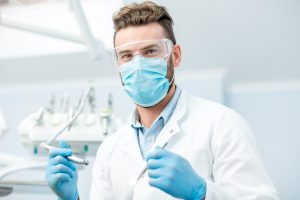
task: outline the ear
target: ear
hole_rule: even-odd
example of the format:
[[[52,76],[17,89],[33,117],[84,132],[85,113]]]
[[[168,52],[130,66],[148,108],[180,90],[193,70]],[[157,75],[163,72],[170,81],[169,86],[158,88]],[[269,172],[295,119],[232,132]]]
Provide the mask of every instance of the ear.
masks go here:
[[[175,44],[173,48],[172,59],[174,67],[178,67],[181,63],[181,49],[180,45],[176,44],[176,46]]]

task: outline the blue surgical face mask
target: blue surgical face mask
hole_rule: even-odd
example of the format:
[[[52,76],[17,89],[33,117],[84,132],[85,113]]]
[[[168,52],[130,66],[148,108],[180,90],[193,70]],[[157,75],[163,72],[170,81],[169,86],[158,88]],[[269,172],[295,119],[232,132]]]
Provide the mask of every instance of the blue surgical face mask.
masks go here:
[[[166,96],[173,79],[170,83],[167,77],[167,59],[163,58],[147,58],[137,55],[133,60],[120,66],[120,73],[123,84],[123,88],[136,104],[143,107],[150,107],[155,105],[161,101]]]

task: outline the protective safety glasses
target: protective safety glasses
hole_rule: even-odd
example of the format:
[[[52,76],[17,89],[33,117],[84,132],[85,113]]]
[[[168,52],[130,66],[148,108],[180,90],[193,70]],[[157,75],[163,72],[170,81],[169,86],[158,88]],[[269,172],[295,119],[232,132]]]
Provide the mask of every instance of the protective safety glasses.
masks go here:
[[[129,43],[117,47],[112,50],[112,57],[113,61],[116,66],[119,66],[126,63],[131,61],[137,54],[146,58],[167,58],[171,55],[173,47],[173,44],[171,40],[167,39],[159,39],[157,40],[147,40]]]

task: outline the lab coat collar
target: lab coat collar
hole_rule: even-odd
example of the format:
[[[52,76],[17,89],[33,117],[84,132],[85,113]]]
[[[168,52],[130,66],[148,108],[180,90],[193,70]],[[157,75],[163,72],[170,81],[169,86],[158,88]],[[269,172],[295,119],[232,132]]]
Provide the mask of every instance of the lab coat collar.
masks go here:
[[[167,124],[165,125],[160,133],[157,138],[150,151],[151,152],[154,148],[158,146],[162,147],[175,135],[180,132],[180,127],[178,123],[183,117],[185,115],[187,107],[187,102],[188,94],[183,91],[182,91],[178,101],[174,112]],[[145,165],[145,161],[144,161],[140,151],[136,131],[132,128],[131,124],[132,120],[132,115],[127,122],[125,126],[125,128],[123,138],[123,143],[122,147],[126,152],[137,164],[141,166],[141,167]],[[132,114],[135,115],[134,111]]]

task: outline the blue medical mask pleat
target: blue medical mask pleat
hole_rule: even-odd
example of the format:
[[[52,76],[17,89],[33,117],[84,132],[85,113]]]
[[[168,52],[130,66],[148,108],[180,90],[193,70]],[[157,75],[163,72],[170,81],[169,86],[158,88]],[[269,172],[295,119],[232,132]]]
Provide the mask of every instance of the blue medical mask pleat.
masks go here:
[[[122,81],[124,85],[123,87],[126,92],[132,99],[135,103],[139,105],[144,107],[148,107],[153,106],[160,102],[166,95],[168,91],[170,84],[167,78],[167,60],[163,58],[145,58],[140,56],[136,56],[133,60],[127,63],[120,66],[120,72]]]

